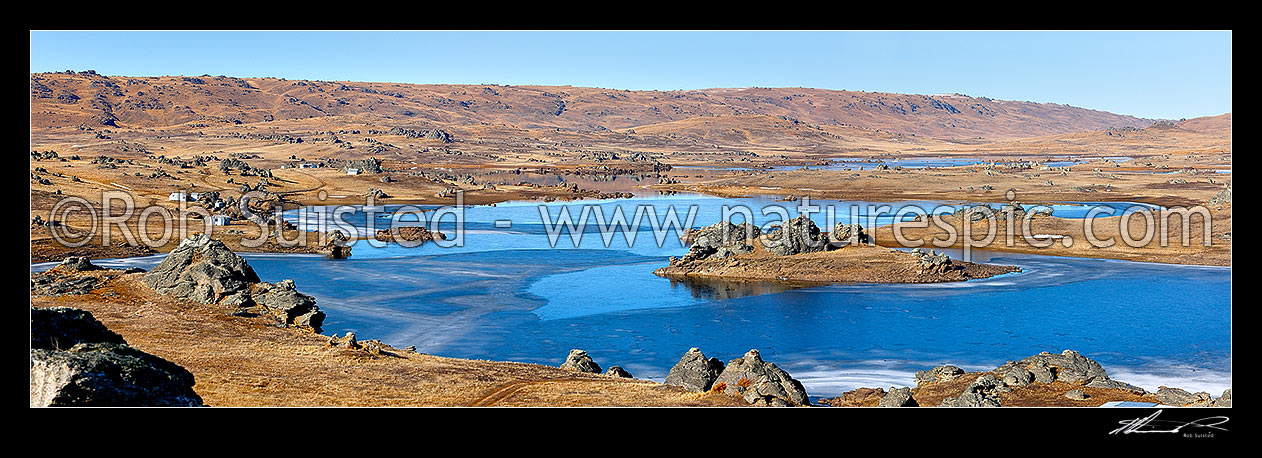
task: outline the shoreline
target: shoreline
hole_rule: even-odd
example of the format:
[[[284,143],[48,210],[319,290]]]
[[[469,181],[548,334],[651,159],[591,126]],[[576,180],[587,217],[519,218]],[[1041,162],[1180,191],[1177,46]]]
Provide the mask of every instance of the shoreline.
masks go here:
[[[611,405],[636,406],[673,405],[745,406],[750,404],[731,394],[688,391],[656,380],[616,378],[561,369],[536,363],[454,358],[415,353],[371,340],[360,340],[360,347],[344,348],[345,340],[295,328],[276,328],[261,317],[232,317],[212,307],[185,304],[147,290],[139,281],[144,274],[97,270],[87,275],[112,277],[94,290],[80,295],[33,297],[33,306],[41,308],[67,305],[89,311],[134,346],[180,365],[196,375],[195,389],[211,406],[343,405],[418,406]],[[1011,387],[1016,391],[999,396],[1001,406],[1096,406],[1104,402],[1121,400],[1162,403],[1155,392],[1132,393],[1126,384],[1083,388],[1078,382]],[[955,377],[937,384],[917,384],[911,393],[924,406],[935,406],[981,376],[995,371],[963,371]],[[812,395],[812,404],[854,407],[876,405],[873,396],[850,399],[871,389],[859,388],[832,395]],[[474,380],[459,376],[465,369],[442,376],[465,380],[435,392],[432,369],[444,373],[458,367],[494,374],[486,377],[497,382],[464,385]],[[1087,400],[1064,400],[1063,394],[1073,389],[1086,389]],[[407,390],[412,396],[378,398],[376,394],[394,390]],[[256,380],[289,381],[259,390]],[[1216,403],[1223,397],[1209,393],[1203,402]],[[815,372],[794,370],[807,379],[820,376]],[[843,369],[836,373],[862,374],[864,369]],[[294,384],[297,373],[306,373],[304,383]],[[790,369],[801,364],[794,361],[780,361]],[[141,316],[134,312],[138,304],[145,304]],[[343,372],[353,369],[356,375],[347,379]],[[208,329],[217,329],[217,335],[204,334]],[[608,394],[611,388],[627,396]],[[1115,368],[1118,374],[1135,374]],[[320,375],[312,377],[315,366]]]

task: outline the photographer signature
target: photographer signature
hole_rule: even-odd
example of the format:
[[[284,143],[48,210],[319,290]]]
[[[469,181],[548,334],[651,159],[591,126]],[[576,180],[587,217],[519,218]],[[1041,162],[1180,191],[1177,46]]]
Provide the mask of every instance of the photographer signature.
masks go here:
[[[1118,421],[1122,426],[1110,432],[1110,434],[1155,433],[1180,433],[1185,428],[1202,428],[1225,431],[1226,429],[1219,426],[1229,421],[1228,417],[1222,416],[1208,417],[1188,422],[1164,420],[1156,419],[1163,411],[1158,410],[1151,415],[1144,417]],[[1159,429],[1159,427],[1169,429]]]

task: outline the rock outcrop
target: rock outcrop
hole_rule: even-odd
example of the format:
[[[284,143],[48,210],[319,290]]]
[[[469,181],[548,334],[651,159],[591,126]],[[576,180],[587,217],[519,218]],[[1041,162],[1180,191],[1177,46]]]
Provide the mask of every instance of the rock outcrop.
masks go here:
[[[446,240],[446,235],[440,232],[432,231],[425,227],[419,226],[404,226],[390,229],[382,229],[375,232],[374,238],[379,241],[386,242],[395,242],[405,245],[418,246],[430,241],[439,240]]]
[[[837,223],[832,231],[827,235],[831,245],[836,246],[843,246],[853,244],[868,244],[872,243],[871,237],[866,233],[861,225],[855,224]]]
[[[926,371],[920,371],[916,372],[915,376],[918,385],[949,381],[958,378],[965,373],[961,368],[951,365],[941,365]]]
[[[121,336],[109,330],[88,311],[68,307],[32,308],[30,309],[31,317],[31,348],[66,350],[80,343],[103,343],[122,344],[126,343]]]
[[[1231,203],[1232,192],[1230,187],[1227,188],[1211,197],[1207,202],[1208,205],[1213,206],[1229,203]]]
[[[919,265],[922,274],[940,274],[953,269],[953,265],[949,257],[944,253],[938,253],[933,250],[926,252],[916,247],[911,251],[919,257],[918,267]]]
[[[298,292],[293,281],[289,279],[274,283],[257,283],[252,296],[258,304],[263,306],[273,315],[282,320],[287,325],[310,328],[319,333],[325,314],[316,307],[316,300],[311,296]]]
[[[88,312],[71,308],[57,307],[44,309],[31,308],[32,343],[30,353],[30,403],[31,407],[58,406],[202,406],[202,399],[192,390],[194,376],[178,365],[128,346],[121,337],[106,328]]]
[[[1012,390],[993,374],[987,373],[979,377],[967,386],[960,395],[945,398],[938,406],[942,407],[997,407],[1001,406],[999,394]]]
[[[1056,381],[1096,388],[1122,389],[1139,394],[1145,393],[1144,389],[1110,379],[1103,368],[1099,363],[1072,350],[1065,350],[1060,354],[1053,354],[1046,352],[1002,365],[993,371],[1003,376],[1005,380],[1010,378],[1019,383],[1011,385],[1018,386],[1022,383],[1050,383]]]
[[[1182,389],[1160,386],[1156,394],[1157,399],[1161,404],[1184,407],[1182,406],[1205,407],[1212,405],[1213,400],[1210,394],[1205,392],[1192,393]],[[1230,402],[1229,394],[1224,393],[1228,395],[1228,402]]]
[[[92,264],[87,257],[71,256],[63,259],[62,263],[52,268],[56,270],[68,272],[79,272],[101,270],[104,268]]]
[[[1212,407],[1232,407],[1232,394],[1231,389],[1226,389],[1219,398],[1215,399],[1211,404]]]
[[[211,238],[206,234],[198,234],[187,238],[158,265],[143,277],[144,283],[159,293],[192,300],[204,304],[215,304],[225,297],[248,291],[250,284],[260,282],[259,277],[243,258],[229,250],[222,242]]]
[[[689,391],[702,392],[710,390],[714,382],[724,370],[724,364],[716,358],[707,358],[699,349],[694,347],[688,350],[670,370],[665,380],[665,384],[683,387]]]
[[[345,233],[339,230],[328,231],[325,237],[324,247],[322,246],[320,252],[324,253],[332,259],[345,259],[350,257],[352,253],[349,238]]]
[[[603,371],[598,364],[588,355],[586,351],[576,349],[572,349],[567,356],[565,362],[561,364],[560,368],[573,371],[589,373],[599,374]]]
[[[919,405],[913,397],[911,388],[907,387],[898,388],[892,387],[881,399],[878,406],[883,407],[918,407]]]
[[[620,366],[615,365],[608,368],[603,375],[612,377],[625,378],[634,378],[631,373],[627,371]]]
[[[42,274],[32,274],[31,279],[31,294],[42,296],[77,295],[87,294],[93,290],[99,288],[102,283],[102,279],[92,276],[62,276],[57,272],[51,270]]]
[[[820,228],[804,214],[791,219],[781,225],[779,231],[769,232],[764,238],[769,251],[777,255],[784,256],[822,251],[826,250],[827,240],[821,234]]]
[[[773,363],[768,363],[762,360],[758,350],[752,349],[743,356],[730,361],[715,380],[712,389],[722,386],[722,392],[741,397],[752,404],[765,405],[789,405],[802,406],[809,405],[807,394],[802,384]]]
[[[682,239],[686,243],[690,243],[689,252],[677,260],[673,260],[672,264],[678,264],[710,258],[726,258],[734,255],[750,253],[754,248],[752,244],[753,240],[761,234],[757,226],[747,223],[735,225],[727,221],[722,221],[713,225],[697,229],[690,229],[684,232]]]
[[[227,248],[223,243],[200,233],[186,239],[161,263],[142,277],[145,285],[160,293],[205,304],[213,304],[227,307],[229,313],[237,315],[250,315],[250,307],[261,306],[266,314],[276,317],[284,325],[311,329],[319,333],[325,314],[319,310],[313,297],[297,292],[293,281],[288,279],[275,283],[263,283],[244,259]]]

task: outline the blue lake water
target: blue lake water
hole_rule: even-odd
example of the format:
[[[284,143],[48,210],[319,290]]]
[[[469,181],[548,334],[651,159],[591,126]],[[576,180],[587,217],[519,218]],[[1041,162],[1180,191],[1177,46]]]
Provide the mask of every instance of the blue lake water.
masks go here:
[[[603,367],[619,364],[641,378],[659,380],[690,346],[727,361],[754,347],[802,381],[812,396],[832,396],[853,388],[914,385],[913,373],[943,362],[970,369],[986,369],[1042,351],[1076,350],[1101,362],[1113,377],[1154,390],[1161,384],[1217,394],[1231,385],[1231,269],[1222,267],[1201,267],[983,252],[974,260],[1021,266],[1024,272],[970,282],[921,285],[852,284],[799,288],[760,283],[688,283],[659,278],[650,272],[687,251],[672,235],[659,247],[647,229],[631,245],[618,233],[607,248],[599,233],[589,226],[577,247],[566,234],[552,250],[537,202],[467,208],[465,247],[442,248],[430,243],[416,249],[355,243],[351,259],[333,260],[316,255],[243,254],[266,282],[292,277],[301,291],[313,295],[327,315],[325,334],[353,331],[362,338],[378,338],[397,346],[416,345],[421,352],[453,357],[560,364],[571,348],[583,348]],[[660,216],[673,204],[682,221],[689,205],[699,206],[693,227],[718,222],[721,205],[751,204],[758,224],[777,219],[757,212],[763,205],[794,205],[765,199],[721,199],[696,195],[545,204],[552,218],[564,206],[577,216],[583,204],[597,203],[606,212],[621,205],[629,219],[637,204],[652,205]],[[162,256],[106,261],[101,264],[153,266]],[[1056,214],[1070,217],[1083,207],[1067,203]],[[368,220],[361,214],[345,219],[360,227]],[[286,217],[309,225],[314,222],[290,211]],[[511,220],[511,228],[496,227],[497,220]],[[940,203],[923,203],[928,210]],[[887,225],[893,217],[876,220]]]

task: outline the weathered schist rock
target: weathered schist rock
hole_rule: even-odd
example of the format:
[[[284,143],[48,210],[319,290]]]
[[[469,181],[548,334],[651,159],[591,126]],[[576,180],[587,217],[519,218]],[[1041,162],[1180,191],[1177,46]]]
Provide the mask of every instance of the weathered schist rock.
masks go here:
[[[1072,350],[1066,350],[1059,354],[1045,352],[1013,362],[1009,362],[981,375],[965,388],[959,395],[945,398],[939,406],[954,406],[983,407],[1000,405],[1000,394],[1010,392],[1014,387],[1061,382],[1085,387],[1124,390],[1141,395],[1147,392],[1141,388],[1110,379],[1100,364]],[[917,372],[918,386],[952,380],[963,375],[963,371],[953,366],[940,366],[930,371]],[[1181,397],[1183,393],[1172,390],[1167,393],[1174,400],[1202,401],[1208,406],[1209,394]],[[1066,393],[1067,398],[1079,400],[1087,398],[1084,391],[1080,397],[1075,393]]]
[[[944,398],[939,407],[997,407],[1001,406],[999,393],[1010,392],[1011,388],[993,374],[987,373],[977,378],[964,389],[962,393],[956,396]]]
[[[620,366],[615,365],[608,368],[603,375],[611,377],[624,378],[634,378],[631,373],[626,370]]]
[[[92,264],[87,257],[71,256],[63,259],[62,263],[52,268],[56,270],[67,272],[79,272],[103,270],[103,268]]]
[[[1156,394],[1157,399],[1161,404],[1177,406],[1206,407],[1211,406],[1214,401],[1209,393],[1204,392],[1192,393],[1182,389],[1160,386]],[[1228,404],[1230,401],[1230,397],[1229,393],[1225,393],[1228,397]]]
[[[724,364],[716,358],[707,358],[699,349],[694,347],[688,350],[670,370],[665,380],[665,384],[679,386],[693,392],[702,392],[710,390],[714,382],[724,370]]]
[[[31,275],[31,294],[39,296],[79,295],[87,294],[101,286],[102,279],[92,276],[62,276],[52,271]]]
[[[678,265],[709,258],[725,258],[736,255],[749,253],[753,251],[752,241],[761,234],[757,226],[747,223],[735,225],[727,221],[722,221],[713,225],[697,229],[690,229],[685,232],[682,237],[683,242],[690,245],[688,253],[681,257],[672,259],[671,265]]]
[[[918,386],[930,383],[944,382],[956,379],[963,375],[964,371],[959,367],[951,365],[941,365],[926,371],[920,371],[916,372],[915,376]]]
[[[212,239],[208,234],[199,234],[188,237],[157,266],[143,277],[144,283],[159,293],[192,300],[204,304],[215,304],[225,297],[248,291],[249,285],[260,281],[258,276],[245,260],[231,251],[220,241]]]
[[[807,394],[802,384],[774,364],[763,361],[757,349],[751,349],[743,357],[730,360],[713,384],[712,390],[721,386],[724,393],[741,397],[752,404],[759,405],[786,406],[804,406],[809,405]]]
[[[1120,389],[1143,395],[1147,392],[1143,389],[1123,382],[1110,379],[1103,368],[1099,363],[1072,350],[1065,350],[1058,355],[1045,352],[1014,362],[1010,362],[996,368],[993,372],[1001,375],[1005,381],[1010,380],[1015,382],[1008,385],[1021,386],[1031,383],[1049,383],[1058,381],[1095,388]]]
[[[893,387],[888,391],[884,395],[877,406],[884,407],[918,407],[919,405],[912,395],[912,391],[910,387],[904,387],[900,388]]]
[[[971,222],[979,222],[988,219],[1000,219],[993,208],[988,205],[977,205],[962,209],[957,214]]]
[[[938,253],[933,250],[926,252],[918,248],[916,248],[911,251],[919,257],[918,265],[922,274],[940,274],[953,269],[954,267],[949,257],[944,253]]]
[[[315,299],[311,296],[297,292],[294,281],[287,279],[274,283],[258,283],[255,287],[253,294],[256,302],[264,307],[274,315],[283,320],[286,325],[311,328],[319,332],[325,315],[316,305]]]
[[[374,236],[375,239],[382,242],[395,242],[404,245],[413,245],[418,246],[430,241],[441,240],[446,240],[446,235],[440,232],[435,231],[431,231],[427,228],[422,226],[404,226],[387,229],[383,229],[377,230]]]
[[[104,286],[108,282],[121,274],[144,272],[141,268],[131,268],[123,270],[109,269],[92,264],[87,258],[71,256],[66,258],[58,265],[43,272],[30,274],[31,296],[84,295]]]
[[[781,224],[778,231],[769,232],[763,238],[770,252],[777,255],[783,256],[824,251],[828,244],[828,240],[822,236],[819,227],[805,215],[800,215]]]
[[[819,400],[820,404],[837,407],[855,407],[866,406],[875,402],[878,406],[888,393],[883,388],[869,388],[862,387],[847,391],[834,398],[824,398]]]
[[[30,311],[31,315],[31,347],[46,349],[67,349],[79,343],[102,343],[125,344],[124,339],[96,320],[90,312],[70,307],[60,307],[38,308],[32,307]]]
[[[30,406],[202,406],[202,399],[192,390],[194,376],[178,365],[128,346],[121,336],[109,330],[86,311],[67,307],[37,308],[31,309],[32,340],[30,354]]]
[[[325,243],[320,251],[324,253],[332,259],[345,259],[350,257],[352,253],[351,247],[349,244],[349,238],[346,234],[339,230],[334,230],[328,232],[325,236]]]
[[[1228,187],[1216,194],[1207,201],[1207,205],[1214,206],[1231,203],[1232,194],[1231,187]]]
[[[837,223],[832,231],[828,235],[830,249],[849,245],[868,244],[872,244],[872,240],[869,234],[867,234],[862,226],[858,224]]]
[[[603,371],[586,352],[579,349],[572,349],[567,356],[565,362],[561,364],[560,368],[562,369],[580,372],[599,374]]]
[[[161,263],[143,277],[144,284],[160,293],[194,301],[199,303],[226,306],[233,315],[249,315],[252,307],[261,306],[268,315],[276,317],[283,325],[310,329],[320,333],[325,314],[316,307],[314,297],[297,292],[293,281],[288,279],[275,283],[263,283],[245,260],[228,249],[223,243],[200,233],[186,239]]]
[[[1230,387],[1224,391],[1220,397],[1214,400],[1211,404],[1212,407],[1232,407],[1232,395]]]

